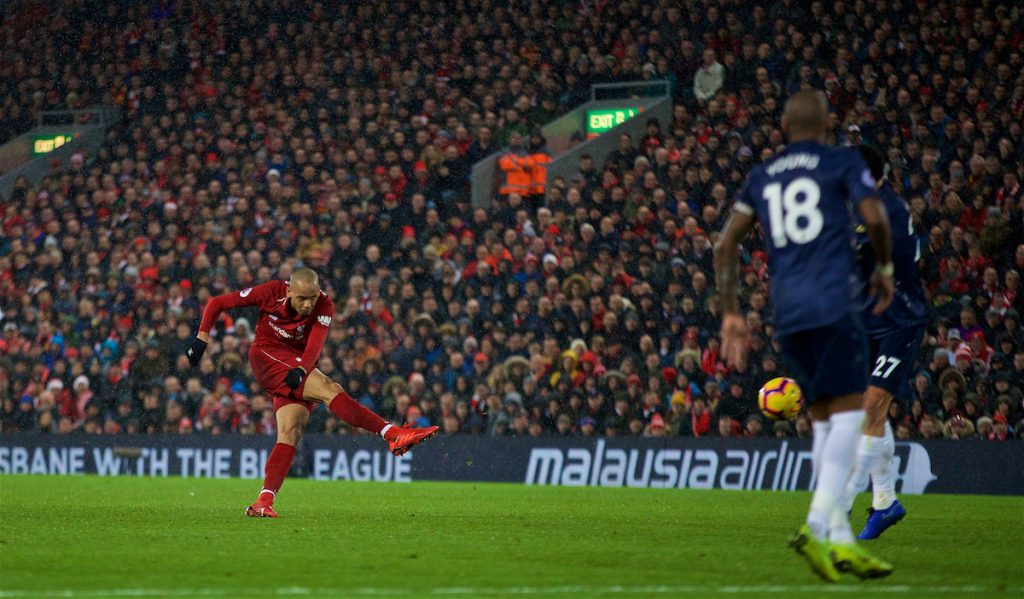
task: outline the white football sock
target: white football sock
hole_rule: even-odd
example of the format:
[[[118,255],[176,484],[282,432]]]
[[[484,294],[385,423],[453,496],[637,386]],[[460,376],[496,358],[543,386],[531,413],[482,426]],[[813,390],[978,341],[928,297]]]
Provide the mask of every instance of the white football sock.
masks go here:
[[[837,503],[837,507],[833,512],[830,530],[830,538],[843,537],[845,529],[848,525],[849,514],[857,495],[866,488],[870,473],[878,457],[881,447],[882,438],[869,435],[862,434],[859,442],[854,469],[846,486],[843,495]]]
[[[382,439],[386,439],[385,435],[392,427],[393,429],[393,425],[389,423],[384,426],[379,433],[379,435]]]
[[[879,439],[879,454],[870,473],[872,481],[873,493],[872,507],[876,510],[883,510],[891,506],[896,499],[895,491],[896,473],[894,467],[894,459],[895,445],[893,433],[890,423],[886,421],[884,437]]]
[[[865,490],[869,481],[869,477],[881,450],[882,438],[864,434],[860,437],[855,465],[849,481],[846,487],[846,491],[842,505],[848,513],[851,509],[856,495]]]
[[[831,427],[830,421],[812,421],[812,428],[813,435],[812,440],[812,467],[814,480],[817,481],[822,457],[822,452]]]
[[[833,414],[830,419],[831,428],[821,453],[822,456],[817,483],[807,520],[807,524],[818,538],[824,540],[827,535],[835,534],[831,542],[848,543],[853,541],[853,534],[845,511],[840,513],[840,526],[833,526],[833,513],[838,507],[851,473],[856,456],[857,445],[865,413],[862,409]]]

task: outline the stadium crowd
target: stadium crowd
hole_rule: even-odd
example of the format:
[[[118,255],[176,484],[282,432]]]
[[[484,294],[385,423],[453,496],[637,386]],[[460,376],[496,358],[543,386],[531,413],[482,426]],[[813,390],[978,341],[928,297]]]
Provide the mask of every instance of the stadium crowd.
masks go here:
[[[37,110],[102,103],[119,104],[127,113],[97,156],[77,156],[34,188],[23,181],[0,204],[0,428],[3,432],[249,434],[274,433],[272,403],[252,380],[247,360],[254,314],[224,319],[201,365],[193,370],[184,355],[209,296],[288,276],[299,263],[318,270],[339,311],[318,367],[365,404],[397,423],[439,424],[446,434],[717,436],[810,436],[807,418],[770,425],[759,416],[754,395],[762,382],[784,373],[773,345],[764,253],[757,238],[744,251],[743,305],[754,334],[750,366],[730,371],[718,358],[718,313],[711,248],[748,169],[784,144],[777,117],[788,93],[807,87],[824,89],[831,104],[835,144],[876,144],[888,154],[894,186],[908,199],[921,243],[923,274],[934,312],[911,386],[889,414],[897,437],[999,440],[1024,437],[1024,336],[1020,274],[1024,266],[1024,69],[1021,7],[1005,1],[747,3],[736,0],[677,3],[511,1],[325,3],[245,0],[213,12],[209,3],[163,1],[125,6],[108,0],[67,0],[62,3],[7,2],[0,42],[0,142],[29,128]],[[642,139],[624,138],[603,164],[585,156],[576,175],[550,186],[540,207],[512,193],[485,209],[469,205],[470,165],[520,137],[541,148],[537,127],[587,99],[591,83],[658,79],[674,83],[672,122],[651,121]],[[342,435],[352,430],[319,407],[308,430]]]

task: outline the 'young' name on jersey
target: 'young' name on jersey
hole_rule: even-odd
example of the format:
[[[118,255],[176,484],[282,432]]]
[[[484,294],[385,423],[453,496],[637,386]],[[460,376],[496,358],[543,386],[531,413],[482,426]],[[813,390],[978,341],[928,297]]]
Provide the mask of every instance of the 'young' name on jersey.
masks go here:
[[[875,194],[873,178],[863,158],[854,150],[826,146],[814,141],[792,143],[774,160],[753,169],[733,208],[757,217],[765,232],[772,283],[770,287],[777,333],[784,334],[828,325],[849,314],[860,311],[858,296],[860,281],[855,265],[853,206]]]

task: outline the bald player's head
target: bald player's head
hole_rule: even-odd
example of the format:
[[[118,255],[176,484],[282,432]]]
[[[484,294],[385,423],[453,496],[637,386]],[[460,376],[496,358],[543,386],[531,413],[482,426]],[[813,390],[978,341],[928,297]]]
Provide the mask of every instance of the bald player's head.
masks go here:
[[[288,295],[292,306],[299,314],[306,315],[311,313],[319,297],[320,289],[319,278],[316,272],[308,268],[299,268],[294,271],[290,277]]]
[[[309,286],[316,287],[319,291],[319,278],[316,272],[309,268],[297,268],[292,274],[290,278],[290,286]]]
[[[798,92],[789,98],[785,106],[781,124],[790,142],[823,139],[828,129],[828,109],[827,100],[823,92],[807,90]]]

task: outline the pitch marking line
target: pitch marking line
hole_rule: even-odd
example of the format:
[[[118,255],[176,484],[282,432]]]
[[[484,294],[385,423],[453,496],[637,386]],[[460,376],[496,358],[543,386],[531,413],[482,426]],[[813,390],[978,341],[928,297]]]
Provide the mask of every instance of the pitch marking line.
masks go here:
[[[491,587],[438,587],[430,589],[390,588],[327,588],[283,587],[274,589],[186,588],[131,588],[96,590],[0,590],[0,598],[50,598],[196,596],[210,597],[247,596],[406,596],[410,595],[461,596],[492,595],[574,595],[661,594],[782,595],[798,593],[829,594],[863,593],[884,594],[966,594],[995,593],[1001,591],[1007,594],[1024,594],[1024,587],[1007,587],[1000,589],[991,586],[971,585],[937,585],[923,586],[901,585],[652,585],[648,586],[582,586],[516,587],[497,588]]]

